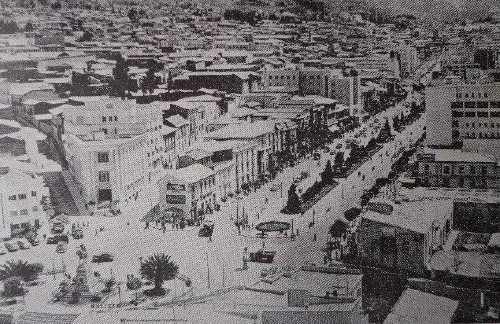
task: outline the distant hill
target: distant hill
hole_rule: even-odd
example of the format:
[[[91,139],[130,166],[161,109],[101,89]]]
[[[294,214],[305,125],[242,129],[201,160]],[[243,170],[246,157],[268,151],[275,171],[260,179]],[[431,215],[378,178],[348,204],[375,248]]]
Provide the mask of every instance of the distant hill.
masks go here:
[[[297,8],[311,9],[311,3],[314,9],[318,3],[328,12],[336,12],[345,10],[374,11],[387,15],[410,14],[414,16],[419,20],[428,23],[439,23],[447,21],[463,21],[467,19],[475,20],[487,18],[493,10],[500,11],[500,0],[0,0],[0,3],[7,4],[15,3],[27,7],[32,4],[49,6],[59,2],[63,7],[99,6],[103,7],[112,4],[138,5],[147,8],[153,8],[159,6],[167,6],[172,4],[191,3],[203,6],[210,6],[222,9],[233,8],[240,5],[245,6],[250,5],[263,11],[287,10],[289,8]]]

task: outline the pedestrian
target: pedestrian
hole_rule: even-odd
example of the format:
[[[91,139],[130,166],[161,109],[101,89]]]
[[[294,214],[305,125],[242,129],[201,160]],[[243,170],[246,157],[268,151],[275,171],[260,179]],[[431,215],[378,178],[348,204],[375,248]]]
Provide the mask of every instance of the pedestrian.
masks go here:
[[[296,235],[299,236],[299,229],[296,229]]]
[[[212,242],[212,235],[210,235],[209,238],[209,242]]]
[[[148,229],[149,227],[149,223],[150,222],[146,221],[145,229]]]
[[[317,234],[315,233],[314,232],[313,239],[314,242],[317,241]]]
[[[166,232],[166,227],[163,227],[163,234],[167,233]]]

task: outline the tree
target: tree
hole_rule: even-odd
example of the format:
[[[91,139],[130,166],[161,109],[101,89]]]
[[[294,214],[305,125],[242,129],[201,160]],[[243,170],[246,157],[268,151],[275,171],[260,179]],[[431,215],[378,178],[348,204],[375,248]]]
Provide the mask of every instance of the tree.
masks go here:
[[[30,32],[34,31],[34,29],[33,25],[31,21],[28,21],[25,26],[24,29],[25,32]]]
[[[129,20],[133,23],[138,23],[139,19],[139,16],[137,10],[134,8],[133,8],[129,10],[128,15]]]
[[[346,220],[351,221],[353,220],[361,214],[361,209],[357,208],[358,207],[355,207],[351,208],[344,213]]]
[[[130,91],[130,78],[128,74],[129,68],[125,60],[120,56],[117,60],[115,67],[113,69],[113,76],[114,78],[112,86],[112,95],[122,97],[120,98],[125,98],[126,91]]]
[[[93,34],[89,31],[85,30],[81,38],[78,39],[78,41],[83,42],[88,42],[93,40]]]
[[[338,168],[343,166],[344,162],[344,152],[340,151],[336,154],[334,161],[334,165]]]
[[[397,114],[395,117],[394,115],[393,122],[393,128],[395,129],[399,129],[400,125],[400,120]]]
[[[43,271],[43,265],[36,263],[31,264],[26,261],[19,260],[16,262],[12,261],[8,261],[1,267],[0,272],[0,280],[3,279],[13,277],[19,277],[23,280],[27,282],[28,281],[32,281],[37,279],[39,274]]]
[[[386,119],[386,121],[378,136],[377,140],[379,143],[384,142],[386,142],[391,136],[391,131],[388,119]]]
[[[151,292],[152,295],[163,295],[166,293],[162,287],[163,282],[175,278],[178,272],[178,268],[177,264],[171,261],[171,257],[163,253],[157,253],[150,257],[141,264],[140,272],[143,278],[145,278],[154,282],[154,288]]]
[[[296,185],[292,184],[289,189],[288,192],[288,197],[287,204],[284,209],[284,213],[291,214],[296,214],[300,212],[301,203],[298,195],[296,192]]]
[[[321,175],[322,182],[326,185],[333,184],[334,180],[334,174],[330,160],[328,160],[325,166],[325,168]]]
[[[61,6],[60,2],[55,2],[50,5],[51,9],[56,10],[56,11],[61,9],[62,6]]]
[[[347,229],[347,225],[344,221],[340,220],[336,220],[334,224],[330,227],[329,232],[330,235],[335,238],[339,238],[346,233]]]
[[[158,86],[155,74],[155,70],[153,65],[151,65],[146,73],[145,77],[143,78],[141,86],[143,93],[149,92],[151,94],[153,93],[154,89],[156,89]]]
[[[24,295],[26,291],[23,287],[20,277],[10,277],[4,281],[4,289],[2,293],[3,297],[10,298]]]

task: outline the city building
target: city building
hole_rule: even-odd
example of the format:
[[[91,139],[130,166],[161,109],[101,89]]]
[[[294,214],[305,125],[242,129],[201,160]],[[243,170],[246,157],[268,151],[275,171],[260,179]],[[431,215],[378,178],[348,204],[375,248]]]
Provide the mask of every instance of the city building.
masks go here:
[[[217,201],[216,190],[215,173],[212,169],[200,164],[193,164],[186,167],[175,170],[168,170],[158,181],[159,195],[160,199],[159,204],[161,211],[170,211],[176,213],[176,217],[187,218],[197,220],[205,214],[213,212]]]
[[[369,203],[366,210],[362,213],[357,229],[356,239],[358,256],[362,262],[371,265],[404,272],[408,272],[422,275],[428,270],[428,266],[432,256],[435,252],[441,250],[451,232],[453,219],[452,220],[453,199],[430,199],[421,199],[395,204],[387,201],[373,201]]]
[[[84,106],[65,107],[63,114],[65,124],[64,147],[69,169],[79,187],[80,192],[88,203],[113,202],[127,202],[137,198],[140,191],[148,184],[156,180],[160,172],[163,168],[166,142],[161,108],[152,104],[139,105],[131,101],[116,99],[87,102]]]
[[[29,228],[38,228],[45,221],[46,215],[42,207],[42,197],[49,197],[48,190],[44,185],[43,178],[32,172],[21,169],[18,169],[14,166],[19,163],[9,159],[2,159],[0,162],[0,203],[2,208],[0,210],[0,239],[7,239],[11,237],[22,233]]]
[[[500,189],[500,170],[497,159],[476,153],[453,149],[434,149],[424,148],[421,153],[417,153],[416,158],[416,171],[418,182],[422,186],[465,188],[496,189]]]
[[[472,146],[476,146],[480,153],[491,154],[487,151],[496,154],[491,149],[500,138],[500,84],[494,83],[492,84],[466,84],[433,86],[426,88],[427,131],[426,144],[430,146],[442,147],[461,146],[468,142]]]

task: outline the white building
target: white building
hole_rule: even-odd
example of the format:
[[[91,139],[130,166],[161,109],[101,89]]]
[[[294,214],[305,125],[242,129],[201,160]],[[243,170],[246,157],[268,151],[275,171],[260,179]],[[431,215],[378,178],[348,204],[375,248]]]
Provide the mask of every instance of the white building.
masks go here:
[[[491,147],[500,140],[500,83],[492,84],[473,84],[447,85],[428,87],[426,91],[427,119],[427,145],[434,146],[444,146],[461,145],[468,141],[470,146],[481,145],[484,149],[484,153],[491,154]]]
[[[43,179],[34,173],[6,166],[12,164],[11,161],[5,162],[1,160],[0,169],[0,239],[8,238],[30,227],[38,227],[45,218],[45,213],[41,207],[42,196],[48,196],[48,189],[44,186]]]
[[[115,99],[88,102],[83,106],[65,106],[63,115],[65,120],[64,146],[69,168],[79,186],[81,192],[87,202],[97,202],[112,201],[127,202],[136,198],[145,185],[157,179],[159,173],[163,168],[166,142],[164,136],[165,130],[163,125],[161,109],[153,104],[138,105],[134,102]]]

